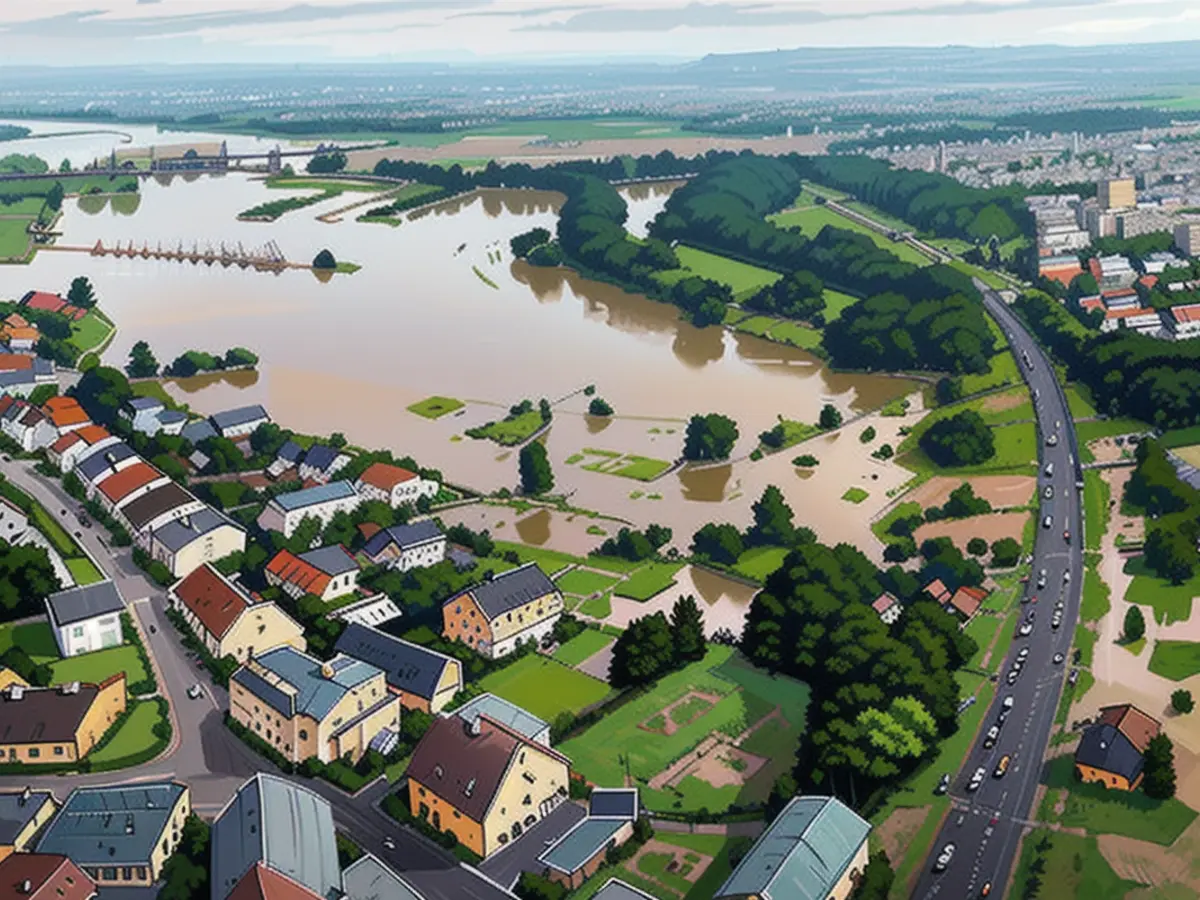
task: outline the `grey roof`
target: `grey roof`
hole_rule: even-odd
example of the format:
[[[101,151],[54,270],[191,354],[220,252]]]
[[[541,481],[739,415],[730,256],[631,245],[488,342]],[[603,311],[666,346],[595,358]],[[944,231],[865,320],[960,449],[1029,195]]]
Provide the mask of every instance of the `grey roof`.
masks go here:
[[[131,409],[137,411],[142,411],[163,408],[165,405],[161,400],[153,397],[132,397],[126,401],[126,405]]]
[[[111,469],[113,465],[135,456],[135,452],[125,442],[119,442],[90,453],[76,464],[75,469],[79,476],[89,482],[93,482],[102,474]]]
[[[181,437],[189,441],[193,444],[197,444],[206,439],[217,436],[217,432],[212,425],[207,419],[201,419],[189,423],[185,425],[181,432]]]
[[[655,900],[652,896],[616,878],[612,878],[593,896],[592,900]]]
[[[518,706],[491,693],[483,693],[455,710],[455,714],[467,722],[474,722],[481,714],[531,740],[535,740],[549,728],[548,723]]]
[[[295,712],[306,714],[320,722],[347,692],[382,672],[374,666],[341,654],[326,664],[285,644],[256,657],[253,661],[296,689]],[[322,674],[323,665],[331,666],[334,674],[330,678]],[[235,673],[235,678],[244,673],[255,674],[246,667]],[[258,682],[240,682],[249,689],[253,689]],[[276,707],[283,714],[288,714],[289,710]],[[265,695],[261,699],[270,702]]]
[[[767,900],[825,900],[869,835],[871,825],[835,798],[802,795],[790,801],[755,844],[714,897],[718,898],[755,896]]]
[[[1122,776],[1132,784],[1142,772],[1144,764],[1143,756],[1124,733],[1111,724],[1104,723],[1092,726],[1086,730],[1075,753],[1075,762]]]
[[[281,459],[293,463],[297,463],[304,454],[303,449],[294,441],[288,439],[280,448],[276,455],[276,459]]]
[[[31,791],[27,799],[23,791],[0,793],[0,846],[11,846],[23,830],[42,808],[46,802],[54,799],[51,791]]]
[[[221,430],[245,424],[269,417],[264,407],[256,404],[215,413],[209,419],[217,429]]]
[[[188,417],[186,413],[178,410],[164,410],[157,414],[158,421],[162,424],[171,424],[182,421],[186,421]]]
[[[206,534],[224,525],[237,526],[207,505],[204,509],[183,518],[172,520],[154,532],[154,540],[172,552],[176,552]]]
[[[464,594],[469,593],[474,597],[475,601],[489,619],[493,619],[522,606],[539,597],[557,593],[557,588],[534,562],[512,570],[495,575],[492,580],[482,582],[450,598],[442,606],[451,603]]]
[[[326,574],[336,576],[360,570],[358,563],[343,546],[335,544],[301,553],[298,558]]]
[[[122,514],[134,531],[139,531],[159,516],[185,505],[196,502],[196,498],[181,486],[172,481],[145,494],[123,507]]]
[[[350,622],[335,645],[338,652],[370,664],[384,671],[388,684],[397,689],[427,699],[432,699],[447,664],[453,661],[450,657],[367,626]]]
[[[585,818],[580,821],[540,855],[538,861],[567,874],[573,874],[598,855],[606,850],[608,844],[627,823],[619,820]]]
[[[245,783],[216,818],[211,831],[212,864],[211,900],[225,900],[244,874],[259,862],[329,900],[339,895],[343,884],[338,862],[332,811],[328,802],[310,790],[276,776],[260,773]]]
[[[35,379],[31,370],[0,371],[0,388],[14,387],[16,386],[33,383]]]
[[[595,818],[614,818],[632,821],[638,817],[639,803],[638,789],[634,788],[607,789],[595,788],[589,799],[589,816]]]
[[[107,580],[85,586],[71,588],[49,595],[45,601],[51,622],[56,628],[87,620],[100,616],[125,611],[126,605],[112,580]]]
[[[366,853],[342,872],[343,884],[348,900],[424,900],[423,896],[371,853]]]
[[[72,792],[38,844],[37,852],[66,855],[80,867],[147,864],[168,823],[171,811],[187,788],[179,783],[168,781],[128,786],[78,788]]]
[[[272,501],[285,511],[291,511],[308,507],[317,504],[357,496],[353,487],[348,481],[335,481],[330,483],[279,495]]]
[[[464,571],[473,568],[477,563],[477,558],[470,552],[454,546],[451,546],[447,548],[446,558],[451,561],[458,571]]]
[[[391,544],[395,543],[401,550],[442,538],[443,534],[437,524],[430,519],[413,523],[390,527],[375,534],[363,547],[368,556],[374,557],[378,555]]]
[[[56,370],[55,363],[51,360],[40,357],[34,357],[32,364],[32,370],[35,375],[54,375]]]
[[[304,465],[325,472],[341,454],[338,449],[325,445],[314,445],[304,454]]]

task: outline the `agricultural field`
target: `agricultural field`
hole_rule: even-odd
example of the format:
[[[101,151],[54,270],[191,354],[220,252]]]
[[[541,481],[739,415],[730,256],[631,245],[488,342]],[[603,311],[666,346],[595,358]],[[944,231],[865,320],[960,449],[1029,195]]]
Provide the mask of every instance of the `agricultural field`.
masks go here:
[[[1038,444],[1035,424],[1021,420],[1032,413],[1028,391],[1023,387],[1016,387],[1009,390],[938,408],[927,415],[915,426],[897,450],[898,462],[918,474],[971,474],[1010,470],[1030,471],[1037,459]],[[920,437],[938,421],[957,415],[966,410],[973,410],[979,413],[987,424],[993,428],[996,454],[982,465],[944,471],[932,462],[919,447]]]
[[[0,234],[0,261],[20,261],[25,259],[29,251],[31,240],[27,229],[33,218],[14,217],[10,218],[3,208],[0,209]]]
[[[615,636],[605,633],[593,628],[587,628],[578,635],[560,646],[553,654],[554,659],[568,666],[575,666],[589,658],[607,647],[615,641]]]
[[[736,803],[757,803],[765,799],[777,775],[790,766],[795,745],[804,727],[809,694],[805,684],[783,677],[773,677],[749,665],[732,647],[711,645],[704,659],[662,678],[650,692],[620,707],[582,734],[561,744],[560,749],[586,778],[600,784],[621,784],[627,767],[642,792],[644,803],[651,809],[686,811],[706,807],[714,812]],[[702,758],[690,753],[702,742],[712,745]]]
[[[684,564],[652,561],[639,568],[616,586],[613,592],[618,596],[644,602],[663,592],[675,584],[675,577]]]
[[[728,285],[737,300],[753,294],[763,287],[773,284],[781,278],[779,273],[684,245],[678,245],[675,249],[681,265],[679,269],[657,272],[655,276],[664,285],[671,285],[687,277],[694,275]]]
[[[508,666],[484,677],[479,683],[482,688],[519,706],[548,722],[552,722],[560,713],[567,712],[577,714],[606,698],[612,692],[608,684],[574,669],[562,663],[537,654],[531,654]],[[553,685],[553,690],[548,690],[548,685]]]
[[[595,448],[585,448],[567,459],[568,464],[582,463],[581,468],[586,471],[617,476],[645,482],[653,481],[672,467],[669,461]]]
[[[891,240],[884,235],[845,217],[825,206],[815,206],[805,209],[796,209],[779,213],[769,218],[779,227],[798,230],[807,236],[814,236],[827,226],[858,232],[867,236],[878,246],[894,254],[900,260],[921,266],[929,265],[931,260],[906,243]]]

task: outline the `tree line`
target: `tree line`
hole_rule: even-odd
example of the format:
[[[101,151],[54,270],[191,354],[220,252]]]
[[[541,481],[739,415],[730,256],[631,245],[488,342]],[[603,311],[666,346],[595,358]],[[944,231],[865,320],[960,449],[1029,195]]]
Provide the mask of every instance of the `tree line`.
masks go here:
[[[1136,451],[1137,466],[1126,487],[1125,499],[1144,510],[1148,516],[1144,547],[1144,561],[1149,568],[1161,577],[1179,585],[1191,579],[1200,565],[1200,551],[1196,548],[1200,536],[1200,492],[1180,479],[1166,451],[1157,440],[1147,439],[1140,442]]]

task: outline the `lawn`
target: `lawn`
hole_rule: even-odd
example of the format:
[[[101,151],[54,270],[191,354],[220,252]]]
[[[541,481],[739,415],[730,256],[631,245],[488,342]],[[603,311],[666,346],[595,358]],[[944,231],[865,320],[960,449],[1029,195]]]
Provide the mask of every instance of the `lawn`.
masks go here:
[[[923,430],[921,422],[903,442],[899,459],[902,465],[919,474],[961,474],[990,473],[1000,471],[1019,470],[1028,473],[1037,460],[1037,436],[1033,423],[1002,426],[994,429],[995,453],[992,458],[979,465],[959,468],[943,468],[934,464],[920,448],[914,438]],[[953,407],[957,411],[963,407]]]
[[[617,582],[616,578],[584,569],[573,569],[557,579],[557,585],[563,593],[587,596],[600,592],[612,587]]]
[[[1025,835],[1013,885],[1012,896],[1047,898],[1122,898],[1139,887],[1139,883],[1120,879],[1100,850],[1095,837],[1037,829]],[[1039,888],[1033,893],[1025,892],[1036,862],[1039,872],[1038,879]]]
[[[1101,834],[1122,835],[1169,846],[1196,819],[1197,813],[1175,798],[1164,801],[1152,799],[1140,791],[1107,790],[1103,785],[1081,783],[1075,779],[1073,757],[1057,757],[1046,765],[1045,782],[1050,789],[1066,789],[1068,793],[1065,809],[1057,821],[1067,828],[1084,828],[1092,835]]]
[[[1015,359],[1009,349],[1004,349],[993,356],[990,361],[989,371],[981,374],[969,374],[962,376],[962,392],[967,396],[1007,384],[1015,384],[1020,382],[1020,376]]]
[[[1158,443],[1168,449],[1172,449],[1200,444],[1200,426],[1193,426],[1188,428],[1174,429],[1165,432]]]
[[[388,185],[381,183],[365,182],[354,182],[332,179],[327,180],[316,177],[302,177],[274,176],[267,179],[266,183],[269,188],[286,189],[303,189],[322,190],[340,193],[348,191],[369,193],[389,190]]]
[[[81,557],[64,559],[64,564],[78,586],[84,586],[96,583],[104,580],[104,576],[89,559]]]
[[[795,322],[783,321],[768,330],[766,336],[771,340],[806,350],[813,350],[820,346],[822,336],[822,332]]]
[[[664,283],[672,283],[688,276],[695,275],[730,286],[735,299],[751,295],[763,287],[773,284],[782,276],[778,273],[731,259],[681,244],[674,248],[681,265],[680,269],[659,273],[656,277],[662,276]]]
[[[1109,485],[1096,470],[1084,471],[1085,546],[1089,551],[1099,550],[1103,536],[1109,525],[1111,492]]]
[[[104,344],[115,330],[114,326],[99,315],[95,310],[88,312],[82,320],[72,323],[69,343],[76,347],[82,352],[94,350]]]
[[[859,302],[859,298],[827,288],[823,293],[825,308],[824,314],[826,323],[839,319],[845,309]]]
[[[715,811],[736,802],[761,802],[768,794],[776,776],[792,764],[792,752],[804,725],[809,695],[808,687],[790,678],[772,676],[749,665],[732,647],[710,645],[704,659],[663,677],[646,693],[620,706],[582,734],[563,743],[558,749],[574,761],[574,768],[594,783],[607,785],[622,784],[626,766],[643,792],[644,801],[650,809],[696,810],[703,806]],[[787,726],[760,738],[775,753],[770,762],[745,785],[717,788],[696,778],[685,778],[677,789],[649,791],[645,782],[716,730],[735,736],[779,706]],[[668,736],[649,732],[640,727],[693,690],[713,694],[722,698],[698,718]]]
[[[605,593],[599,597],[586,600],[579,606],[577,611],[582,615],[589,616],[598,619],[604,619],[611,615],[611,593]]]
[[[1125,597],[1129,602],[1152,607],[1156,621],[1163,625],[1190,619],[1193,598],[1200,596],[1200,574],[1181,585],[1174,585],[1168,580],[1159,577],[1150,570],[1142,557],[1135,557],[1126,562],[1124,572],[1134,576]]]
[[[626,574],[634,571],[642,565],[642,561],[632,561],[619,557],[591,554],[584,560],[579,560],[586,565],[616,574]]]
[[[500,420],[490,422],[483,426],[469,430],[468,435],[474,438],[483,438],[490,439],[502,446],[514,446],[524,443],[545,425],[539,409],[535,408],[526,412],[507,416]]]
[[[407,407],[408,411],[431,420],[436,419],[462,408],[465,404],[457,399],[439,396],[432,396]]]
[[[783,443],[777,448],[770,448],[774,450],[781,450],[789,448],[803,441],[822,433],[822,429],[817,425],[799,421],[779,418],[776,427],[782,426],[783,436]]]
[[[1080,456],[1083,463],[1095,462],[1095,458],[1086,445],[1090,442],[1102,438],[1123,435],[1144,433],[1152,427],[1144,422],[1130,418],[1116,418],[1096,421],[1078,422],[1075,427],[1080,448]]]
[[[1087,554],[1080,612],[1080,618],[1085,622],[1095,622],[1100,620],[1109,610],[1111,606],[1110,597],[1112,591],[1100,576],[1096,567],[1100,554]]]
[[[577,714],[608,696],[611,692],[609,685],[559,662],[535,654],[526,656],[511,665],[485,676],[479,683],[484,690],[506,699],[548,722],[552,722],[560,713],[567,712]]]
[[[765,338],[772,329],[781,324],[781,320],[767,316],[755,315],[743,319],[736,323],[734,330]]]
[[[672,563],[651,561],[614,587],[614,593],[618,596],[640,601],[647,601],[675,584],[675,576],[682,567],[683,563]]]
[[[1002,617],[978,615],[964,629],[965,634],[975,640],[979,648],[975,657],[967,664],[971,667],[978,668],[981,664],[982,658],[987,651],[996,632],[1003,621]]]
[[[814,237],[826,226],[859,232],[867,236],[878,246],[896,255],[900,260],[920,266],[930,265],[930,260],[906,243],[893,241],[878,232],[851,220],[824,206],[815,206],[810,208],[783,212],[769,217],[777,226],[787,229],[797,229],[807,236]]]
[[[786,548],[776,547],[757,547],[746,551],[740,556],[734,568],[737,573],[745,577],[761,583],[769,575],[780,567],[789,552]]]
[[[31,219],[6,219],[0,219],[0,260],[23,260],[28,252],[30,241],[30,237],[27,231]]]
[[[122,645],[110,649],[97,651],[56,661],[50,664],[53,671],[53,683],[67,683],[76,681],[97,684],[115,673],[122,671],[126,673],[127,684],[132,685],[145,680],[148,674],[140,659],[136,648],[130,645]]]
[[[516,553],[521,563],[535,562],[549,576],[561,571],[568,566],[584,562],[580,558],[558,551],[516,543],[500,541],[494,542],[496,555],[511,551]]]
[[[13,646],[20,646],[36,662],[47,662],[58,658],[59,652],[51,628],[47,622],[35,622],[18,625],[8,624],[0,625],[0,655]]]
[[[33,524],[41,532],[60,555],[66,557],[74,557],[79,555],[80,551],[74,540],[70,536],[45,508],[35,502],[31,509],[30,516]]]
[[[897,504],[887,513],[872,524],[871,529],[878,539],[885,544],[894,543],[903,543],[906,539],[900,536],[893,535],[888,531],[897,520],[923,516],[923,509],[920,503],[913,501],[906,501]]]
[[[130,714],[118,731],[114,733],[106,744],[88,757],[93,765],[97,765],[122,760],[135,754],[142,753],[153,747],[157,740],[153,733],[154,726],[162,720],[159,703],[153,699],[131,703],[129,707]]]
[[[645,482],[652,481],[672,467],[669,461],[612,451],[585,448],[581,453],[572,458],[577,461],[591,457],[599,457],[584,464],[581,468],[587,471],[618,476]]]
[[[1080,666],[1091,667],[1093,660],[1094,648],[1098,635],[1083,624],[1078,624],[1075,630],[1073,646],[1079,653]]]
[[[870,495],[868,491],[858,487],[851,487],[842,496],[842,500],[855,504],[859,504],[868,499]]]
[[[1182,681],[1200,672],[1200,643],[1174,640],[1157,640],[1149,662],[1149,670],[1162,677],[1175,681]]]
[[[615,640],[615,637],[593,628],[588,628],[559,647],[553,655],[554,659],[568,666],[575,666],[604,649]]]

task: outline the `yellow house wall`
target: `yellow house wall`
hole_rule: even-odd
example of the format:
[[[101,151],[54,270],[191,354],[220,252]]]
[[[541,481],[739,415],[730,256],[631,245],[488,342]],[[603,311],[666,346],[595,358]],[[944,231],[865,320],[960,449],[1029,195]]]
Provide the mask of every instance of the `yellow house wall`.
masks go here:
[[[846,900],[853,894],[858,880],[862,876],[869,859],[868,844],[864,839],[853,859],[829,894],[829,900]]]
[[[562,612],[562,601],[559,594],[551,592],[499,617],[490,623],[494,636],[493,643],[498,643],[512,637],[546,619]]]
[[[319,724],[316,737],[318,750],[317,754],[322,761],[327,762],[346,751],[337,751],[334,733],[357,715],[376,704],[389,693],[384,675],[381,671],[377,676],[370,679],[344,695]],[[397,718],[399,714],[398,701],[395,705]]]
[[[429,811],[426,820],[432,825],[434,821],[434,813],[438,813],[439,831],[453,831],[459,842],[480,856],[484,855],[483,848],[482,825],[463,814],[451,803],[441,798],[433,791],[414,779],[408,778],[410,808],[414,816],[420,816],[423,804]]]
[[[1132,787],[1125,777],[1093,767],[1076,763],[1076,768],[1082,781],[1101,783],[1110,789],[1129,791],[1133,790],[1140,781],[1140,777]]]
[[[76,742],[78,755],[83,758],[100,741],[116,719],[126,710],[127,700],[125,677],[113,679],[107,686],[102,688],[80,724],[76,734]]]
[[[335,737],[333,741],[332,755],[339,758],[349,753],[352,760],[357,761],[366,751],[370,741],[381,731],[386,728],[398,730],[400,722],[401,706],[398,698],[392,696],[389,702],[359,722],[353,727]]]
[[[501,834],[507,834],[511,843],[513,823],[519,823],[523,832],[536,823],[525,824],[528,817],[532,815],[539,821],[542,816],[539,806],[542,802],[556,795],[560,788],[567,792],[569,775],[567,765],[558,759],[523,744],[516,752],[484,819],[484,856],[489,855],[504,846],[498,839]],[[527,774],[535,778],[532,783],[525,778]],[[527,794],[530,799],[529,805],[523,802]]]
[[[432,712],[440,712],[462,688],[461,663],[457,660],[452,660],[446,664],[433,696],[430,706]]]
[[[272,603],[261,603],[246,609],[221,640],[218,649],[218,656],[232,655],[240,662],[244,662],[252,655],[259,655],[271,649],[287,644],[302,652],[306,650],[306,641],[301,627]]]
[[[230,526],[222,526],[184,547],[169,560],[159,560],[171,566],[173,574],[178,578],[183,578],[206,562],[213,562],[245,547],[245,532]]]

